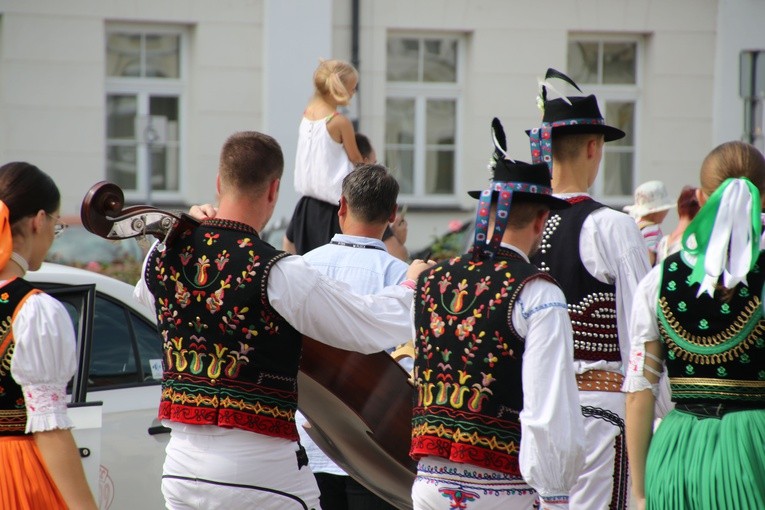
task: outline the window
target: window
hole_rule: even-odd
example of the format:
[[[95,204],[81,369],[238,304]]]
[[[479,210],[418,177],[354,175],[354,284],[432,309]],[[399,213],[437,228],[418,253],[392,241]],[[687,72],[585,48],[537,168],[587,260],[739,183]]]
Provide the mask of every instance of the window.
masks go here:
[[[178,29],[159,29],[143,30],[127,27],[109,27],[106,37],[106,178],[123,188],[128,199],[152,202],[153,197],[160,200],[178,200],[181,189],[181,118],[180,113],[183,91],[183,61],[184,33]]]
[[[610,142],[605,145],[601,170],[591,192],[596,195],[618,200],[631,197],[637,179],[635,138],[637,107],[639,99],[639,70],[640,44],[636,37],[620,38],[576,36],[569,39],[568,48],[568,75],[587,93],[592,92],[598,97],[600,109],[607,123],[624,131],[627,135],[620,140]]]
[[[461,39],[455,36],[415,36],[390,34],[387,41],[385,163],[395,174],[400,184],[402,201],[429,204],[453,204],[456,194],[461,84]]]

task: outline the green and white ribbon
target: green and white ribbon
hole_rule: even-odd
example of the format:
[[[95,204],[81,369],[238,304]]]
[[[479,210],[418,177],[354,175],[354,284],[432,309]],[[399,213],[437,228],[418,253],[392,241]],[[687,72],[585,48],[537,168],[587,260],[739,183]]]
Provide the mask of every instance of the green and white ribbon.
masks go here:
[[[746,283],[746,276],[752,269],[758,258],[762,228],[760,192],[747,178],[729,178],[723,182],[711,196],[687,228],[683,236],[683,251],[695,257],[696,261],[690,278],[691,284],[700,283],[697,297],[705,292],[712,296],[722,274],[722,285],[729,290],[741,282]]]

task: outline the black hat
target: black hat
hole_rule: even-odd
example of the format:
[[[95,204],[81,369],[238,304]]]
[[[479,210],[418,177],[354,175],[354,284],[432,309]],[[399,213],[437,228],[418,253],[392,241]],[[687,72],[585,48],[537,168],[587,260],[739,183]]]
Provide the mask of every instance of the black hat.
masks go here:
[[[544,110],[542,126],[525,131],[529,136],[532,159],[534,163],[546,163],[552,173],[552,139],[554,134],[603,134],[605,141],[612,141],[624,137],[625,133],[620,129],[606,125],[598,107],[595,95],[566,97],[562,95],[559,99],[547,100],[547,88],[555,90],[548,80],[552,78],[558,78],[574,86],[577,90],[581,91],[574,81],[564,74],[549,67],[545,76],[545,80],[540,83],[540,94],[537,98],[538,106]]]
[[[548,166],[544,163],[532,164],[516,160],[508,159],[507,155],[505,134],[499,119],[494,118],[492,122],[492,136],[495,148],[489,166],[492,171],[491,186],[487,188],[496,192],[495,184],[509,184],[513,192],[513,201],[517,201],[545,203],[552,209],[561,209],[569,207],[569,203],[552,195],[552,190],[550,174]],[[468,191],[469,196],[478,199],[481,195],[482,191]]]

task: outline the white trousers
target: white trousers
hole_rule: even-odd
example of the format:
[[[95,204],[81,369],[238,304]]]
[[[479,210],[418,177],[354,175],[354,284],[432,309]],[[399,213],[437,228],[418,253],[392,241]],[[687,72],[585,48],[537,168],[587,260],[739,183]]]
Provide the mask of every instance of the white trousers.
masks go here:
[[[538,508],[537,493],[522,478],[468,464],[451,462],[437,457],[429,456],[421,459],[418,464],[418,472],[412,490],[413,510],[450,510],[454,509],[467,510],[529,510]]]
[[[206,426],[181,425],[173,423],[171,437],[166,450],[166,457],[163,469],[162,491],[168,510],[225,510],[248,509],[279,510],[320,510],[318,486],[311,471],[306,465],[298,469],[296,454],[297,446],[296,442],[240,430]]]
[[[577,482],[570,492],[569,509],[574,510],[627,510],[629,500],[629,482],[626,445],[624,430],[625,406],[625,394],[617,392],[579,391],[580,401],[585,419],[586,458],[583,470]]]

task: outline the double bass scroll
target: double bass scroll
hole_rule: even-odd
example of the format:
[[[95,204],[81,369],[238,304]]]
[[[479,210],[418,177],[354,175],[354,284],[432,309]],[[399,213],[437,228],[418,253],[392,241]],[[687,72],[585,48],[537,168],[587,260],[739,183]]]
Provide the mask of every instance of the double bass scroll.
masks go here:
[[[81,208],[81,218],[83,226],[89,231],[103,238],[115,240],[153,235],[164,243],[171,242],[174,233],[179,231],[184,225],[191,226],[200,223],[186,214],[176,214],[145,205],[138,205],[125,208],[124,194],[121,188],[115,184],[105,181],[101,181],[92,186],[85,195]]]

